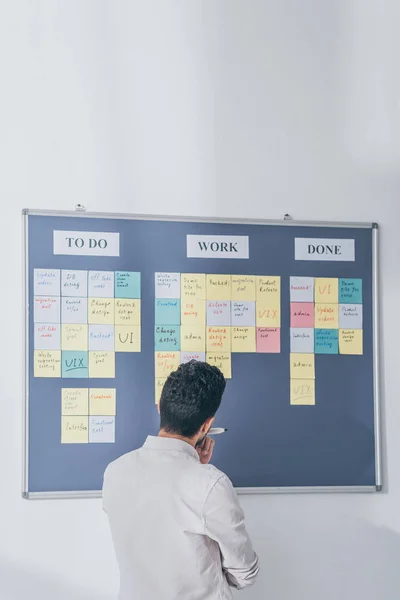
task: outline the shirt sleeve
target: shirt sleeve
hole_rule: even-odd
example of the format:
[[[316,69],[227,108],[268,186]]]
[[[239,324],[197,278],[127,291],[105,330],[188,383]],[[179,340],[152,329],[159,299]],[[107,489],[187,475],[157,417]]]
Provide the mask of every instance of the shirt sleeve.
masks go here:
[[[229,585],[238,589],[242,589],[250,586],[254,583],[259,571],[259,562],[245,527],[244,515],[239,503],[237,495],[229,479],[225,476],[221,476],[213,486],[206,499],[203,513],[206,535],[216,542],[220,549],[223,569]]]

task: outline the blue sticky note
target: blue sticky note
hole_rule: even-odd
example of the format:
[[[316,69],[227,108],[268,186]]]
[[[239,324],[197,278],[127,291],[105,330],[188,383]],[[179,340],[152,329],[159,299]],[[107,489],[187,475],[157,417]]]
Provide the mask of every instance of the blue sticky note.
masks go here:
[[[62,351],[62,378],[88,378],[88,352],[84,351]]]
[[[352,279],[349,278],[345,279],[339,279],[339,303],[346,304],[362,304],[362,279]]]
[[[180,326],[168,325],[155,325],[155,351],[180,351]]]
[[[123,271],[115,273],[115,298],[132,299],[141,299],[141,276],[140,272],[134,272]]]
[[[315,341],[314,348],[315,354],[338,354],[338,330],[332,329],[315,329]]]
[[[161,298],[161,299],[155,298],[155,325],[180,325],[181,319],[181,307],[180,300],[178,299]]]

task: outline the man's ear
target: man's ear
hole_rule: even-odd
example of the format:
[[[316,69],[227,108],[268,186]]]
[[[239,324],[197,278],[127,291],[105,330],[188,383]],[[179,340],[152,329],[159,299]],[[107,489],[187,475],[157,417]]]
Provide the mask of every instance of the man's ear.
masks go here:
[[[203,430],[205,434],[211,427],[215,419],[213,418],[215,417],[209,417],[205,422],[203,426]]]
[[[160,402],[158,402],[157,405],[158,412],[160,415]]]

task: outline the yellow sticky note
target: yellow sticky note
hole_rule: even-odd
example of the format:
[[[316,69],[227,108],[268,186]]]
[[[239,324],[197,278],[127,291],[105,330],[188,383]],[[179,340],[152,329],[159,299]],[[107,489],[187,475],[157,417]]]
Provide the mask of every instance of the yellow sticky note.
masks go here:
[[[204,352],[206,345],[205,331],[205,327],[197,326],[181,325],[181,350],[184,351],[195,352],[193,351]]]
[[[115,352],[141,352],[141,327],[129,325],[130,326],[120,325],[115,325]]]
[[[181,274],[181,294],[182,300],[205,300],[206,296],[206,279],[205,274]]]
[[[177,370],[180,364],[180,352],[174,352],[160,351],[155,353],[155,378],[166,378],[173,372]]]
[[[155,404],[159,404],[161,398],[161,394],[165,383],[167,379],[168,378],[162,377],[164,378],[156,378],[155,381]]]
[[[88,324],[114,324],[114,320],[115,302],[113,298],[89,298],[88,303]]]
[[[89,414],[96,416],[116,416],[116,389],[108,388],[93,388],[89,390]]]
[[[231,300],[231,275],[207,275],[207,299],[212,300]]]
[[[280,300],[281,278],[278,276],[256,276],[256,299],[271,308],[276,308],[280,309]]]
[[[89,418],[86,416],[62,416],[61,444],[72,443],[88,443],[88,422]]]
[[[231,327],[217,326],[208,326],[207,329],[207,342],[206,346],[208,352],[217,352],[222,353],[231,352]]]
[[[34,353],[34,377],[58,378],[61,377],[61,351],[40,350],[36,350]]]
[[[315,302],[320,303],[337,304],[339,299],[338,296],[338,278],[315,278],[314,286],[315,294]]]
[[[363,355],[363,331],[360,329],[352,330],[348,330],[340,329],[339,332],[339,353],[347,355]]]
[[[120,325],[130,325],[139,326],[141,323],[141,299],[115,299],[115,324]]]
[[[290,405],[315,405],[315,379],[290,379]]]
[[[216,367],[221,371],[226,379],[230,379],[232,377],[231,362],[231,354],[229,353],[207,352],[206,359],[207,363]]]
[[[256,298],[256,277],[251,275],[247,276],[232,275],[231,284],[231,288],[232,300],[237,300],[254,301]]]
[[[315,379],[315,358],[314,354],[298,353],[290,353],[290,379]]]
[[[278,304],[278,306],[272,307],[266,302],[256,301],[256,323],[257,327],[280,328],[281,324],[280,308]]]
[[[62,407],[61,414],[65,416],[83,416],[88,415],[88,388],[62,388]]]
[[[256,327],[232,327],[232,352],[256,352]]]
[[[188,325],[201,326],[205,327],[206,321],[206,300],[191,300],[182,298],[181,303],[181,325]]]
[[[337,304],[320,303],[315,305],[315,329],[339,329],[339,305]]]
[[[85,324],[62,324],[62,350],[69,351],[88,351],[88,326]]]
[[[115,352],[103,351],[93,351],[89,353],[89,378],[115,378]]]

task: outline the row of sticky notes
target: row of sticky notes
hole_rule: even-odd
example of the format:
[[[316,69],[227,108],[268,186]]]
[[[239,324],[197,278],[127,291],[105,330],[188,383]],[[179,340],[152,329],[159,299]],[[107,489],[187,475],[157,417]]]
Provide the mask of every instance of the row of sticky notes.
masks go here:
[[[308,328],[312,327],[328,329],[362,329],[363,325],[363,308],[362,304],[337,304],[319,303],[291,302],[290,307],[290,326],[293,328]]]
[[[115,416],[61,416],[61,444],[92,443],[115,443]]]
[[[115,352],[97,352],[46,350],[34,350],[34,377],[71,378],[115,378]]]
[[[360,279],[297,277],[290,277],[290,302],[310,302],[334,304],[340,303],[345,304],[362,304],[362,280]]]
[[[360,329],[324,329],[302,328],[292,328],[290,331],[290,350],[294,353],[336,354],[359,355],[363,355],[363,331]]]
[[[61,412],[62,416],[116,416],[116,389],[108,388],[95,388],[91,389],[85,388],[62,388],[62,403]]]
[[[106,324],[129,325],[140,325],[141,319],[141,299],[133,299],[95,298],[79,298],[69,297],[63,298],[52,296],[34,296],[34,323],[42,323],[55,324],[60,322],[71,324]]]
[[[36,323],[34,326],[34,350],[96,351],[137,352],[141,352],[141,327],[133,325],[98,325],[76,324],[48,324]]]
[[[141,296],[141,276],[139,272],[119,271],[117,272],[105,271],[68,270],[50,269],[34,269],[34,295],[43,296],[89,297],[104,298],[118,298],[139,299]]]

